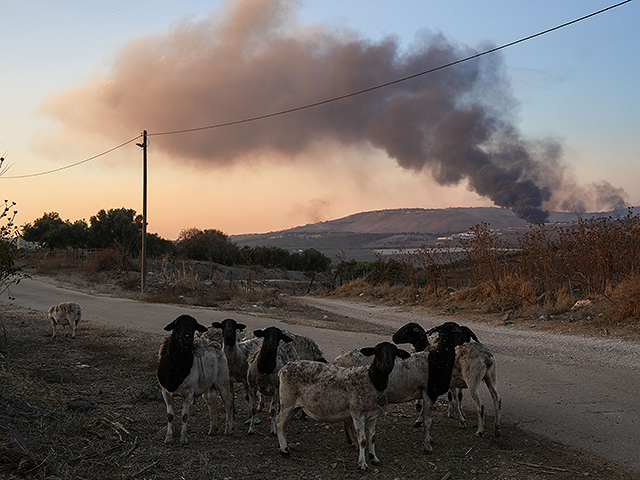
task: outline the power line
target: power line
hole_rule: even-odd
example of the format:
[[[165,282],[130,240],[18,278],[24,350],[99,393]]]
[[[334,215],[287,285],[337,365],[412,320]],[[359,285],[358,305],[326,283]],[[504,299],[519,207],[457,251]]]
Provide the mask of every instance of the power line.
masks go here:
[[[0,176],[0,179],[13,179],[26,178],[40,176],[48,174],[53,173],[67,169],[86,163],[95,159],[106,155],[131,143],[135,141],[143,135],[139,135],[117,146],[98,154],[78,162],[51,170],[38,173],[15,176],[4,177]]]
[[[249,118],[206,126],[187,129],[154,133],[148,133],[147,136],[161,136],[188,133],[237,125],[266,119],[320,106],[356,96],[397,84],[447,68],[493,53],[580,22],[631,2],[633,0],[625,0],[618,3],[562,24],[502,45],[437,67],[408,76],[347,94],[293,108]],[[134,138],[115,147],[99,154],[76,163],[55,169],[39,173],[7,177],[0,176],[0,178],[11,179],[34,177],[53,173],[83,164],[112,152],[129,144],[142,137],[139,135]]]

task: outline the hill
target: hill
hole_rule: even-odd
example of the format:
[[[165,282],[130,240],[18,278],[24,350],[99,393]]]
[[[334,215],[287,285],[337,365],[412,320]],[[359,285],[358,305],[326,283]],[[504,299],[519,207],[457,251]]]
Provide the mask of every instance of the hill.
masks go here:
[[[275,232],[231,236],[231,240],[241,246],[270,245],[291,250],[314,248],[333,258],[342,251],[347,258],[354,258],[358,260],[371,260],[375,258],[375,250],[418,246],[433,241],[438,237],[467,231],[470,227],[485,222],[493,229],[503,229],[526,226],[527,222],[516,217],[511,210],[495,207],[458,207],[442,209],[396,209],[362,212],[338,219],[301,226]],[[580,217],[603,216],[626,216],[627,210],[617,210],[612,212],[581,214],[565,212],[550,212],[549,219],[552,223],[576,222]]]

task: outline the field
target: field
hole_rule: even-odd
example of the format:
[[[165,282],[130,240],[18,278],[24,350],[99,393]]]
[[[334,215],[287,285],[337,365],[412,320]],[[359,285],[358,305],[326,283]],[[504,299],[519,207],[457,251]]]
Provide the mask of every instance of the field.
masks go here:
[[[357,470],[357,451],[346,444],[341,425],[294,419],[288,431],[291,457],[280,456],[276,439],[268,434],[268,415],[263,412],[256,436],[247,435],[244,422],[248,417],[243,395],[236,391],[237,413],[232,434],[207,436],[208,413],[201,399],[191,409],[189,445],[182,447],[164,445],[165,408],[155,376],[158,349],[163,337],[86,322],[81,324],[77,339],[71,339],[68,331],[54,339],[43,313],[0,303],[0,478],[66,479],[84,479],[352,479],[359,478],[412,479],[612,479],[640,479],[640,473],[527,433],[508,424],[503,425],[502,437],[496,438],[492,432],[492,410],[488,409],[488,432],[484,438],[475,438],[475,413],[468,411],[469,429],[460,429],[455,421],[446,418],[445,404],[439,402],[432,430],[434,453],[428,456],[422,452],[422,431],[411,428],[416,412],[413,404],[390,406],[377,427],[377,452],[383,463],[364,474]]]

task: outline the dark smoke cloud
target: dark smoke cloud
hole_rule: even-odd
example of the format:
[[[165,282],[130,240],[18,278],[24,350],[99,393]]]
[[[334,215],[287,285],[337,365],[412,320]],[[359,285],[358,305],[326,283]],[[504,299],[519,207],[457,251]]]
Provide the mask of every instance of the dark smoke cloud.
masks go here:
[[[68,128],[121,141],[145,129],[152,133],[187,129],[248,118],[304,105],[377,85],[451,62],[477,52],[437,34],[423,33],[408,51],[402,51],[396,39],[389,37],[373,43],[350,31],[296,25],[294,0],[239,0],[227,4],[228,9],[197,23],[185,21],[168,34],[139,39],[125,48],[116,60],[111,78],[51,98],[43,107],[44,112],[59,119]],[[467,184],[469,188],[531,222],[548,219],[544,205],[553,205],[555,193],[567,183],[560,144],[553,140],[527,140],[519,132],[512,122],[517,112],[500,54],[493,54],[384,89],[280,117],[196,133],[153,137],[154,148],[162,149],[173,158],[189,159],[203,165],[220,166],[273,152],[294,159],[325,140],[350,146],[371,145],[384,151],[406,170],[429,173],[441,185]]]

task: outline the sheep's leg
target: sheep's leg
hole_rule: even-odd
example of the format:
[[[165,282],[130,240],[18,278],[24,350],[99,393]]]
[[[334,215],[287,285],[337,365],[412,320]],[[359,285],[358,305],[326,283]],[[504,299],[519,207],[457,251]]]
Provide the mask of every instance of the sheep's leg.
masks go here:
[[[270,434],[273,436],[277,435],[276,419],[276,415],[277,415],[280,409],[280,405],[279,394],[278,390],[276,390],[273,396],[272,401],[270,407],[271,427]]]
[[[250,388],[249,392],[250,400],[249,398],[250,409],[250,413],[249,428],[248,433],[251,434],[255,433],[255,420],[257,412],[257,397],[256,399],[258,393],[256,389]]]
[[[72,323],[71,324],[72,334],[72,338],[75,339],[76,337],[76,330],[77,326]]]
[[[353,426],[353,422],[350,420],[345,420],[343,423],[343,427],[345,432],[346,442],[350,445],[358,446],[357,445],[357,437]]]
[[[493,400],[494,406],[494,428],[496,437],[500,436],[501,432],[501,424],[500,420],[501,414],[501,398],[498,393],[496,385],[495,379],[485,377],[485,382],[488,388]]]
[[[173,399],[166,390],[162,389],[162,395],[166,405],[167,417],[167,429],[165,438],[164,443],[167,444],[172,443],[173,439],[173,422],[174,418]]]
[[[424,451],[427,453],[432,453],[433,449],[431,445],[430,428],[432,423],[433,411],[434,402],[425,394],[423,398],[423,407],[424,429],[425,434],[424,443]]]
[[[374,419],[370,419],[366,422],[367,426],[368,434],[368,440],[369,458],[374,465],[380,465],[381,463],[380,459],[377,456],[375,450],[375,443],[376,421],[375,417]]]
[[[235,402],[235,393],[234,384],[233,380],[230,380],[229,383],[229,391],[231,392],[231,396],[233,412],[234,414],[238,414],[237,413]]]
[[[367,444],[367,440],[365,432],[365,420],[363,416],[352,417],[355,430],[358,442],[359,454],[358,462],[359,466],[362,471],[368,471],[368,466],[366,461],[365,448]]]
[[[210,417],[210,427],[207,435],[212,435],[217,432],[218,428],[217,403],[216,399],[217,395],[216,389],[213,385],[209,390],[204,393],[203,396],[208,408]]]
[[[476,384],[474,388],[469,388],[469,393],[473,401],[476,406],[478,421],[478,427],[476,432],[476,436],[482,436],[484,433],[484,406],[478,391],[478,385]]]
[[[413,428],[417,428],[421,427],[424,423],[424,415],[425,411],[423,403],[425,403],[421,400],[417,400],[416,405],[416,410],[419,412],[417,417],[413,424]]]
[[[53,331],[52,338],[55,338],[56,336],[56,323],[54,322],[52,322],[52,327]]]
[[[448,393],[449,405],[449,418],[453,418],[457,417],[459,421],[460,427],[465,428],[467,427],[466,418],[465,418],[462,406],[462,389],[451,387]],[[452,414],[456,411],[456,415]]]
[[[295,406],[288,406],[285,408],[281,408],[280,412],[277,415],[276,420],[277,430],[277,434],[280,450],[283,455],[287,455],[290,453],[287,442],[285,433],[288,426],[291,420],[295,414],[296,410]]]
[[[250,401],[249,386],[245,376],[245,378],[243,382],[242,381],[243,385],[245,394],[245,399],[248,405],[250,406]]]
[[[183,406],[181,420],[182,418],[182,425],[181,429],[180,442],[182,446],[186,445],[188,442],[187,430],[189,414],[189,410],[193,400],[194,391],[190,391],[184,398]]]
[[[414,428],[418,428],[422,426],[424,422],[424,409],[422,406],[419,410],[417,407],[421,405],[418,401],[416,404],[416,408],[419,411],[418,416],[414,422],[413,425]]]
[[[230,434],[233,430],[233,424],[234,406],[235,408],[233,389],[229,388],[227,384],[222,385],[216,385],[216,392],[220,395],[225,409],[226,423],[225,427],[224,434]]]

